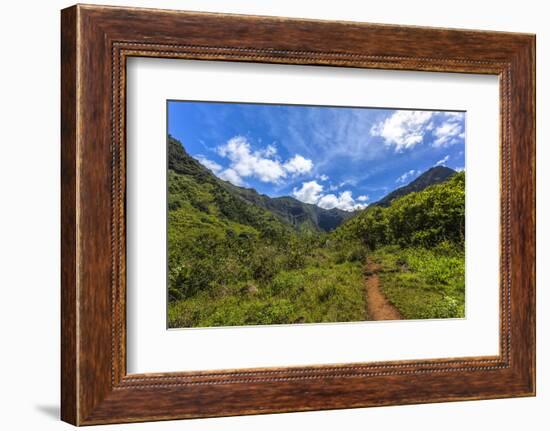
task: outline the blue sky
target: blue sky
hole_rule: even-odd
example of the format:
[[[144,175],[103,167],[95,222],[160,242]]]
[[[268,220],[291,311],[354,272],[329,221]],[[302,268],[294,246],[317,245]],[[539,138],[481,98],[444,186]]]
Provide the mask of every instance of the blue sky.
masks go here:
[[[421,173],[435,165],[444,165],[457,170],[464,169],[465,112],[457,112],[285,105],[168,101],[168,132],[182,143],[187,151],[219,177],[240,186],[250,187],[270,196],[288,196],[329,209],[336,207],[349,211],[363,208],[395,189],[412,181]]]

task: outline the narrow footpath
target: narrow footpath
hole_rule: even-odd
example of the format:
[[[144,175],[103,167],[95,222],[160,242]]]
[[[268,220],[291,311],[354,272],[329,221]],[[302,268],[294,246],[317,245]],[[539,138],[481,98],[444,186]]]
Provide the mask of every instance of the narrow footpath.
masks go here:
[[[368,319],[376,321],[383,320],[401,320],[402,317],[397,309],[391,304],[383,293],[380,288],[380,282],[378,272],[381,266],[367,259],[366,269],[365,290],[367,301],[367,307]]]

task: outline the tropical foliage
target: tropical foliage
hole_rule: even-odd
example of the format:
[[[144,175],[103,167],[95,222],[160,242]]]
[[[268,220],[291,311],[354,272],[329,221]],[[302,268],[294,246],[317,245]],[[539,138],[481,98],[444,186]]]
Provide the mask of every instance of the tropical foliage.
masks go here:
[[[359,214],[340,227],[336,232],[342,240],[357,239],[362,239],[371,250],[383,245],[396,244],[402,247],[416,246],[431,247],[445,241],[464,246],[465,200],[465,173],[461,172],[456,174],[446,182],[431,186],[419,192],[413,192],[393,201],[389,207],[372,206]]]
[[[330,229],[341,223],[334,231],[327,232],[319,225],[320,213],[308,212],[308,223],[291,223],[284,208],[250,189],[237,188],[219,179],[187,154],[179,142],[169,138],[168,207],[168,319],[170,327],[221,326],[356,321],[369,319],[364,274],[366,260],[377,261],[381,266],[382,290],[405,318],[460,317],[464,315],[464,173],[455,174],[447,181],[395,199],[388,207],[372,206],[352,216],[333,213]],[[295,205],[283,200],[285,207]]]

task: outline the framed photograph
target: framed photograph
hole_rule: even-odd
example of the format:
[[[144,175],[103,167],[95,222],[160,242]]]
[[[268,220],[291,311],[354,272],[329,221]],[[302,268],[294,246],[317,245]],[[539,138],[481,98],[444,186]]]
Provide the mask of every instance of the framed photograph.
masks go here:
[[[76,425],[82,425],[528,396],[535,395],[535,35],[80,5],[62,10],[62,382],[61,419]]]

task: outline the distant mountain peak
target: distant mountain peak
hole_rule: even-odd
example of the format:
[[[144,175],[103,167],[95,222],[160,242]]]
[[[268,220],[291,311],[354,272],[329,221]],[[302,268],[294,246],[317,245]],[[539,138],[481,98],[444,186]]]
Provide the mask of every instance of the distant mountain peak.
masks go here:
[[[424,172],[415,179],[406,185],[396,189],[372,205],[374,205],[386,207],[390,205],[392,201],[400,197],[413,192],[419,192],[432,185],[441,183],[445,181],[457,172],[456,171],[445,166],[433,166]]]
[[[453,175],[452,174],[456,173],[456,171],[448,167],[443,165],[438,165],[440,166],[434,166],[428,169],[417,178],[417,179],[423,176],[430,175],[449,174]]]

